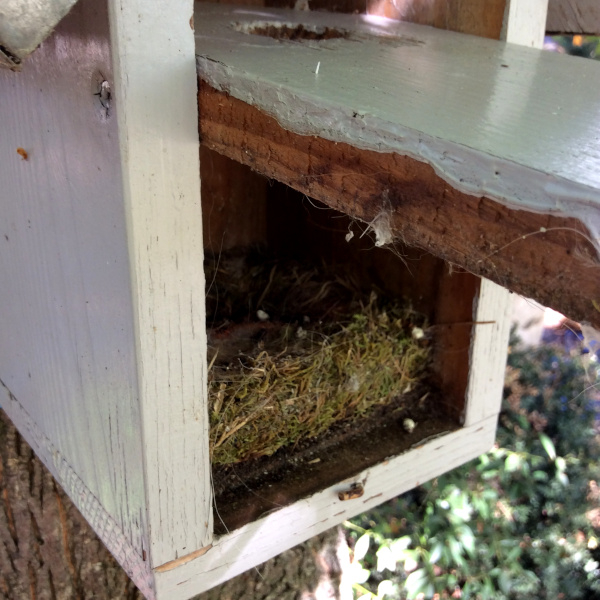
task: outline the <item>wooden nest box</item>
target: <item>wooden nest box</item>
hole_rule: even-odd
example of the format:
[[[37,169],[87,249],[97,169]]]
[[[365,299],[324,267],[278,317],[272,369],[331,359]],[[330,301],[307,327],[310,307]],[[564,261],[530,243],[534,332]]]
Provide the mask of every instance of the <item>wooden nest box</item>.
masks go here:
[[[9,46],[6,32],[0,31],[4,61],[13,69],[0,71],[2,215],[0,245],[2,407],[147,598],[187,599],[318,533],[478,456],[493,444],[502,391],[509,326],[510,288],[580,320],[599,325],[600,282],[597,276],[600,185],[596,87],[599,65],[515,44],[540,45],[545,5],[521,15],[517,1],[489,3],[500,16],[498,31],[470,30],[498,38],[503,15],[508,43],[371,16],[173,2],[167,12],[159,3],[80,0],[39,48]],[[322,424],[321,415],[331,409],[336,418]]]

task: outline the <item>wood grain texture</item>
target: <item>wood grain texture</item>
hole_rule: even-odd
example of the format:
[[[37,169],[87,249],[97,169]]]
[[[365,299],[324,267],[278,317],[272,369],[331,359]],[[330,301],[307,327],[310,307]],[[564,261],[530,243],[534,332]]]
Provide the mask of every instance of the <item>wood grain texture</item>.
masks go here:
[[[548,7],[548,0],[508,0],[501,36],[504,41],[524,46],[541,49],[543,45],[546,28],[547,13]]]
[[[495,415],[474,426],[465,428],[419,445],[410,451],[377,465],[310,497],[275,512],[215,540],[212,547],[206,554],[176,570],[157,574],[156,581],[158,595],[173,600],[182,600],[216,585],[260,563],[274,555],[330,528],[344,520],[361,513],[481,454],[492,446],[495,434],[496,420]],[[362,497],[346,501],[339,501],[338,493],[357,481],[363,482],[364,492]]]
[[[593,35],[600,35],[600,4],[595,0],[549,0],[547,21],[546,28],[548,32],[557,33],[567,33]]]
[[[0,494],[2,499],[0,511],[0,597],[7,600],[35,599],[40,600],[88,600],[94,598],[111,598],[123,600],[142,600],[142,595],[94,533],[70,500],[3,413],[0,413]]]
[[[490,200],[460,193],[436,175],[431,167],[408,157],[362,150],[349,145],[296,134],[284,129],[272,118],[255,108],[201,82],[199,95],[201,139],[208,147],[322,201],[330,206],[366,223],[372,223],[381,210],[389,213],[394,236],[409,244],[422,248],[456,265],[567,314],[572,318],[600,324],[600,315],[592,301],[600,298],[600,281],[595,251],[577,231],[586,232],[577,220],[512,210]]]
[[[200,201],[199,151],[194,63],[193,0],[177,0],[165,11],[162,2],[141,0],[109,0],[111,42],[115,71],[115,84],[125,216],[129,249],[135,330],[140,420],[137,434],[141,437],[149,535],[148,559],[153,568],[197,551],[211,542],[212,528],[206,380],[206,348],[202,224]]]
[[[388,18],[424,25],[430,25],[434,27],[498,40],[502,30],[505,8],[507,0],[487,0],[483,3],[479,0],[429,0],[425,2],[421,0],[367,0],[367,13],[373,15],[384,16]]]
[[[122,196],[117,127],[110,106],[103,106],[97,93],[99,81],[113,83],[106,6],[101,2],[84,0],[64,19],[51,37],[26,61],[21,72],[0,71],[0,120],[3,125],[0,140],[0,169],[2,218],[0,222],[0,324],[3,334],[0,349],[0,377],[13,399],[1,404],[48,466],[54,465],[54,474],[62,486],[74,496],[86,518],[102,531],[104,542],[117,554],[130,552],[129,561],[141,560],[147,529],[135,353],[128,252]],[[27,161],[16,151],[19,147],[27,152]]]
[[[203,146],[200,149],[200,168],[202,187],[202,212],[204,248],[217,254],[228,249],[265,242],[267,224],[266,203],[267,179],[240,164]]]

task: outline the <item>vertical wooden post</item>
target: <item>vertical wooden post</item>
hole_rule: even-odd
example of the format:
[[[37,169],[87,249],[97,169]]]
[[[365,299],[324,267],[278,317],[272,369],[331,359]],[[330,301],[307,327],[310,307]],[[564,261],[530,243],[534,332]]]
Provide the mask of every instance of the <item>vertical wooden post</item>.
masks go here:
[[[135,329],[141,427],[150,547],[146,549],[151,566],[155,567],[177,559],[209,544],[212,537],[212,512],[210,488],[206,394],[206,346],[202,231],[199,171],[199,144],[197,120],[195,55],[192,0],[175,0],[167,5],[157,0],[108,0],[115,84],[114,90],[119,129],[123,191],[128,236]]]

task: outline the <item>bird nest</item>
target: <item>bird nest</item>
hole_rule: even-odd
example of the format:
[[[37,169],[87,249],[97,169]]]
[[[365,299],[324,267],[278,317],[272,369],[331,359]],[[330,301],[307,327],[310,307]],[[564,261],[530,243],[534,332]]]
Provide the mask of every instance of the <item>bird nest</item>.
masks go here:
[[[227,465],[274,454],[278,450],[321,435],[338,423],[352,424],[368,416],[376,409],[393,401],[401,409],[402,399],[426,373],[429,356],[425,318],[410,307],[386,296],[380,290],[366,289],[358,283],[348,269],[303,264],[297,261],[273,259],[260,252],[207,257],[207,316],[209,327],[209,373],[210,449],[213,465]]]

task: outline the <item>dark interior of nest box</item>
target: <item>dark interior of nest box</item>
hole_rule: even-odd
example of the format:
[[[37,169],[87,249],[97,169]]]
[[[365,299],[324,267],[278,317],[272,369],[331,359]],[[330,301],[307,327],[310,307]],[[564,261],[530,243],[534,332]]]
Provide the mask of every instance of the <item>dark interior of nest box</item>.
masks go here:
[[[469,370],[469,353],[474,308],[480,280],[469,273],[452,271],[446,263],[422,250],[394,244],[393,248],[376,248],[369,234],[361,235],[366,226],[307,197],[284,185],[267,179],[245,167],[203,147],[201,153],[202,201],[207,271],[225,256],[256,252],[256,248],[282,260],[302,261],[334,269],[349,269],[366,290],[370,287],[408,303],[427,319],[431,357],[426,377],[405,399],[407,407],[386,412],[384,408],[348,427],[337,427],[314,439],[302,441],[280,449],[272,455],[249,459],[232,465],[212,466],[217,512],[214,520],[217,534],[240,527],[266,513],[326,488],[392,456],[402,453],[432,437],[459,428],[465,405],[465,395]],[[406,431],[405,420],[409,416],[417,425],[412,432]],[[208,335],[215,324],[207,311]],[[355,232],[351,240],[345,240],[349,230]],[[207,276],[207,289],[215,283]]]

